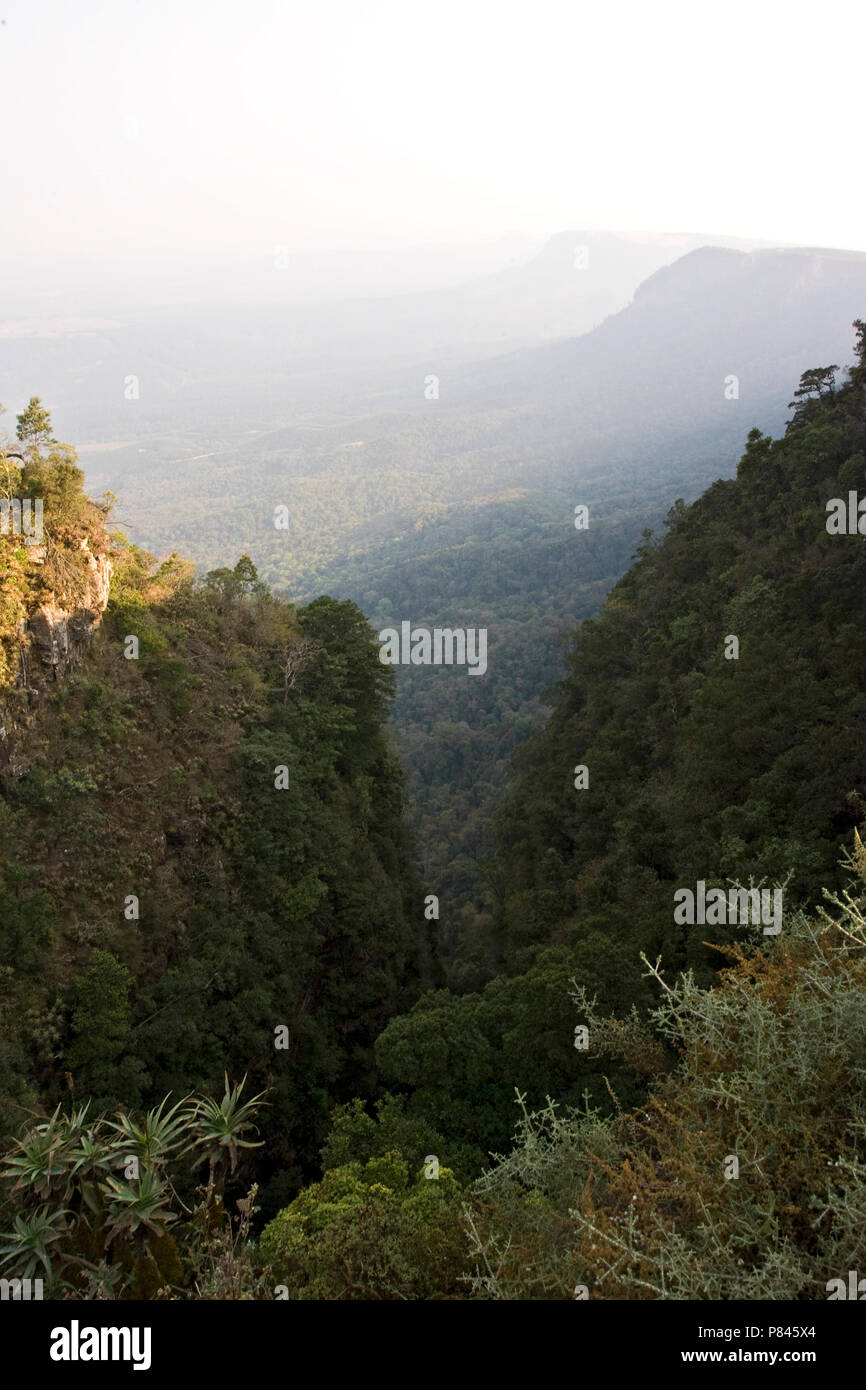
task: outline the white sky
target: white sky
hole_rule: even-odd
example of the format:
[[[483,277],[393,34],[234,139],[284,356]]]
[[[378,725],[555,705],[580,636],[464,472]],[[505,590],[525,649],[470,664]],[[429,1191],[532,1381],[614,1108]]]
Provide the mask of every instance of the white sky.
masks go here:
[[[614,2],[597,0],[234,0],[0,0],[3,213],[0,246],[7,267],[22,254],[66,260],[120,250],[266,253],[277,243],[300,249],[343,249],[465,241],[518,231],[541,235],[578,227],[699,231],[866,250],[861,131],[865,6],[852,0],[827,8],[800,0]]]

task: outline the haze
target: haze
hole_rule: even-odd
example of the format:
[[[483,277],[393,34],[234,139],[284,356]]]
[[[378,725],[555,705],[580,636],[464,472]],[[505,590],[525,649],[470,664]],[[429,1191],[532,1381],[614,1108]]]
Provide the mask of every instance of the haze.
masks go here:
[[[3,281],[34,263],[58,267],[87,258],[100,264],[171,254],[260,257],[279,244],[296,251],[432,245],[517,235],[535,242],[570,226],[729,233],[767,241],[866,249],[860,183],[850,148],[860,90],[863,19],[851,3],[834,8],[832,24],[821,21],[812,5],[731,3],[712,11],[685,3],[638,5],[439,3],[431,7],[383,0],[360,6],[347,0],[248,0],[247,4],[92,0],[82,5],[5,0],[0,31],[4,93]]]

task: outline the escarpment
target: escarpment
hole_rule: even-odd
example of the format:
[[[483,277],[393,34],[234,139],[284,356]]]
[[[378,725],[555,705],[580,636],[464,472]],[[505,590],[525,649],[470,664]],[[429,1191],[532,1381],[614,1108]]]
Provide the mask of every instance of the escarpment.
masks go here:
[[[0,438],[0,749],[0,777],[20,778],[27,768],[16,752],[18,737],[49,688],[80,665],[108,602],[114,563],[112,557],[113,544],[105,525],[110,503],[93,502],[84,491],[84,479],[73,449],[53,439],[48,413],[33,401],[18,419],[17,443]]]

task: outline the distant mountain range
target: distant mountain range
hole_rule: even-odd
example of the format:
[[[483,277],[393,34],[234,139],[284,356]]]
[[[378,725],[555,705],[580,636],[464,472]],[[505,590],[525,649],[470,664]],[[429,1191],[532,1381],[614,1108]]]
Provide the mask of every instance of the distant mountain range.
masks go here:
[[[408,363],[434,373],[473,359],[585,332],[627,304],[639,283],[656,270],[702,244],[738,245],[731,238],[579,231],[557,234],[532,257],[513,239],[475,253],[396,252],[281,256],[279,249],[252,263],[157,262],[76,273],[75,287],[59,291],[36,282],[29,294],[7,285],[0,329],[0,362],[5,402],[12,403],[38,390],[70,437],[97,441],[150,435],[157,431],[209,433],[212,429],[285,425],[318,411],[362,410],[391,384],[391,374]],[[132,410],[123,385],[133,374],[141,388]]]

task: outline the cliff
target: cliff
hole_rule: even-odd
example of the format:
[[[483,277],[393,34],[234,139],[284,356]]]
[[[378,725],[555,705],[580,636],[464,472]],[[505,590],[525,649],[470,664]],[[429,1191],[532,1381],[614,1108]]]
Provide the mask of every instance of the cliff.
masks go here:
[[[108,507],[86,497],[74,450],[52,438],[50,419],[35,398],[18,419],[18,442],[0,438],[3,475],[0,479],[0,777],[22,777],[28,763],[16,753],[20,732],[48,687],[80,664],[109,600],[114,545],[106,530]]]

